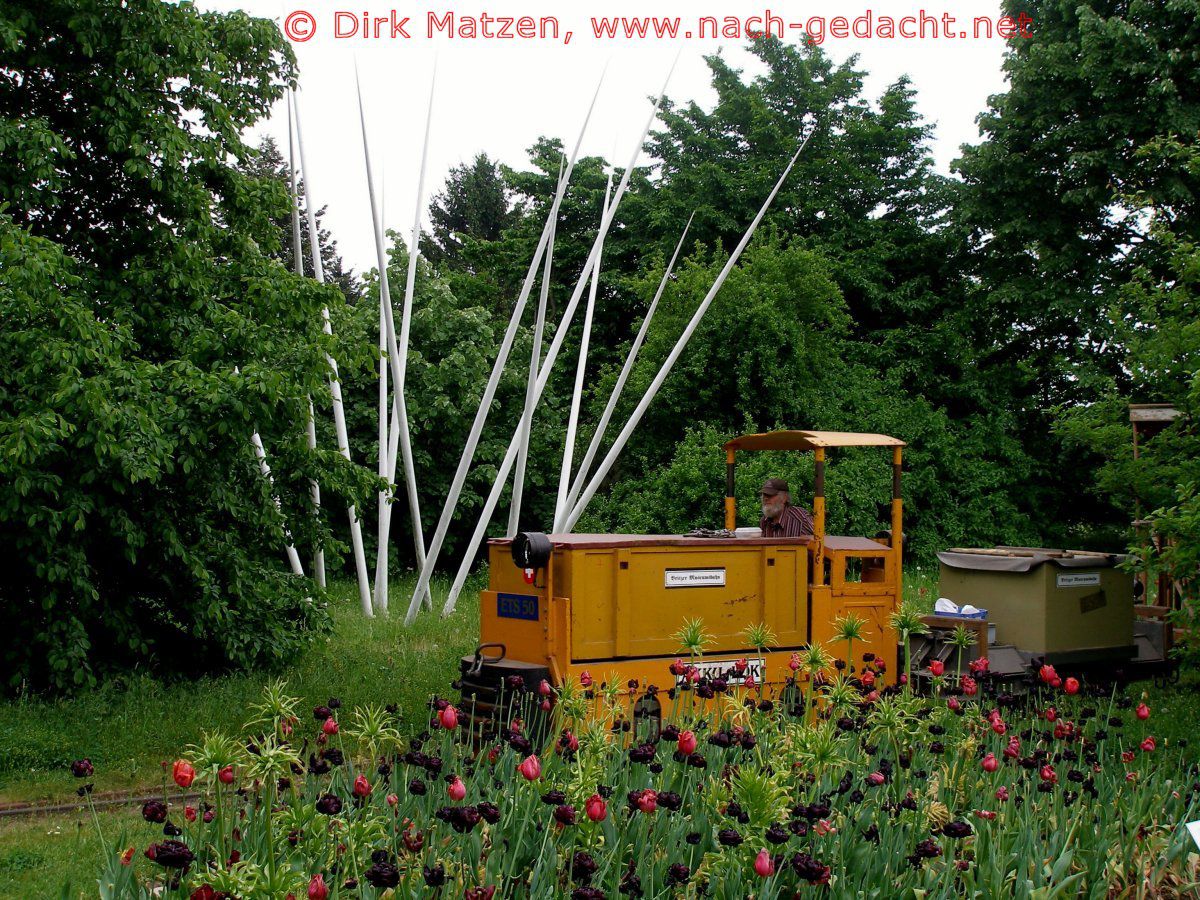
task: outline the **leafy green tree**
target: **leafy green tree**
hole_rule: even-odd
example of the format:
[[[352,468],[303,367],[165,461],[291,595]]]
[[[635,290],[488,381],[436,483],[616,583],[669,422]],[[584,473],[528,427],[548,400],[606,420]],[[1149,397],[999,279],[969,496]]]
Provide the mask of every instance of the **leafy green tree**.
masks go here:
[[[362,286],[360,280],[350,271],[346,269],[335,239],[323,223],[328,207],[324,206],[314,212],[317,225],[323,272],[328,281],[336,284],[349,301],[354,302],[362,298]],[[288,166],[272,137],[266,136],[240,167],[243,172],[254,179],[274,179],[291,191]],[[280,216],[272,217],[278,231],[278,241],[263,249],[280,260],[290,270],[294,270],[293,227],[291,213],[289,208]],[[296,188],[300,203],[300,229],[302,270],[307,277],[314,277],[307,225],[305,202],[307,198],[305,184],[296,166]]]
[[[1173,230],[1196,239],[1197,171],[1176,153],[1148,160],[1140,151],[1164,135],[1195,145],[1200,119],[1200,5],[1194,0],[1041,0],[1031,3],[1005,2],[1005,13],[1032,15],[1034,38],[1012,40],[1004,64],[1010,89],[992,98],[979,123],[986,140],[966,149],[956,165],[965,182],[955,206],[955,219],[969,231],[971,274],[976,286],[967,300],[969,326],[986,343],[979,364],[999,404],[1012,407],[1036,465],[1022,505],[1045,519],[1054,539],[1079,541],[1080,533],[1112,517],[1103,504],[1080,502],[1079,492],[1062,474],[1094,468],[1103,461],[1080,444],[1065,445],[1050,429],[1057,408],[1092,402],[1114,381],[1126,393],[1131,384],[1122,364],[1126,353],[1109,308],[1126,300],[1123,289],[1139,266],[1162,277],[1167,261],[1162,244],[1152,239],[1138,190],[1148,189],[1172,209]]]
[[[489,242],[497,240],[514,217],[503,168],[484,153],[479,153],[469,165],[463,163],[450,169],[443,189],[434,196],[429,205],[431,231],[422,241],[421,253],[439,268],[470,268],[470,259],[464,258],[463,249],[468,241]]]
[[[275,220],[289,208],[287,194],[275,180],[252,178],[236,167],[250,155],[240,136],[278,101],[295,70],[289,47],[271,21],[146,0],[88,4],[53,0],[0,7],[0,205],[0,321],[4,321],[0,383],[0,598],[11,632],[3,650],[6,686],[73,688],[128,665],[193,672],[285,660],[328,624],[323,602],[311,580],[291,575],[284,560],[285,526],[302,552],[330,540],[328,526],[308,509],[307,478],[319,478],[332,510],[369,495],[375,479],[328,447],[311,454],[303,441],[308,395],[321,396],[326,376],[324,354],[341,350],[321,334],[320,308],[344,302],[336,288],[299,278],[262,252],[277,242]],[[267,446],[283,516],[257,466],[249,439],[256,428]]]

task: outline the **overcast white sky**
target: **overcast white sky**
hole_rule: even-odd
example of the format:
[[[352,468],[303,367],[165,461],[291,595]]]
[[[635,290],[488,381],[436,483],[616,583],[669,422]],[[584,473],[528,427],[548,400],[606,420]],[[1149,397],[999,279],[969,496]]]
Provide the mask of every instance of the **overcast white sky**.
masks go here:
[[[376,185],[385,184],[385,225],[408,234],[412,226],[425,113],[436,58],[437,77],[424,204],[441,186],[449,169],[482,151],[515,167],[527,163],[526,150],[539,135],[556,136],[573,145],[596,82],[607,62],[607,75],[582,152],[626,164],[649,109],[646,97],[657,93],[677,53],[682,53],[667,92],[675,101],[694,100],[709,109],[715,97],[702,56],[720,50],[733,64],[754,73],[756,62],[745,50],[746,39],[596,39],[592,34],[592,16],[680,16],[686,29],[702,16],[760,16],[768,9],[788,25],[823,16],[827,32],[835,15],[852,21],[870,11],[875,26],[883,16],[955,16],[952,32],[968,31],[967,38],[837,38],[826,33],[822,46],[838,62],[857,52],[871,99],[902,74],[908,74],[917,90],[918,110],[936,127],[933,153],[939,170],[947,173],[960,145],[978,141],[975,117],[986,108],[987,97],[1004,89],[1001,65],[1004,40],[973,36],[975,17],[999,17],[999,0],[925,0],[776,0],[764,3],[709,0],[559,0],[400,0],[394,4],[341,0],[199,0],[204,9],[240,9],[282,22],[299,10],[312,15],[293,17],[294,28],[317,32],[307,41],[293,43],[300,65],[302,115],[314,200],[329,207],[327,222],[347,263],[359,272],[376,265],[354,84],[355,61],[362,78]],[[465,16],[553,16],[558,20],[560,39],[468,39],[426,34],[429,11]],[[394,9],[398,20],[409,17],[406,29],[412,38],[362,38],[361,14],[389,17]],[[281,101],[273,117],[256,131],[271,134],[286,148],[287,110]],[[356,36],[334,37],[336,24],[346,31],[356,21]],[[790,29],[786,41],[801,41],[800,31]]]

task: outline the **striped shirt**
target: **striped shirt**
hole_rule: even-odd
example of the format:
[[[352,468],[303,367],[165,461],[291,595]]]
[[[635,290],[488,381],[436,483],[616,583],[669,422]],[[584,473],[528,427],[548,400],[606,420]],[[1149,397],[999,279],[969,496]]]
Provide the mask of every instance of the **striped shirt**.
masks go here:
[[[762,537],[769,538],[810,536],[814,534],[814,526],[812,516],[802,508],[787,504],[777,520],[772,521],[764,517],[760,522]]]

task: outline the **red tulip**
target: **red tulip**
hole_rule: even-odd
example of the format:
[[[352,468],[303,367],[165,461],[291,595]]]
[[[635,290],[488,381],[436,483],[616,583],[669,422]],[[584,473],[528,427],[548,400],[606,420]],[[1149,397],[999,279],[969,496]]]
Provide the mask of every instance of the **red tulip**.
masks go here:
[[[837,829],[832,823],[825,819],[820,819],[814,827],[815,833],[820,836],[824,836],[831,833],[836,833]]]
[[[560,740],[560,748],[572,752],[578,751],[579,746],[579,742],[577,737],[571,731],[565,732]]]
[[[748,666],[748,662],[746,658],[741,658],[735,662],[734,667],[738,674],[745,672]]]
[[[669,669],[672,675],[679,676],[683,675],[686,668],[685,664],[681,658],[678,658],[670,664]]]
[[[997,817],[995,811],[987,810],[977,810],[976,815],[981,818],[988,820],[993,820]]]
[[[657,793],[652,790],[648,789],[641,792],[637,800],[637,805],[640,811],[646,814],[651,814],[655,812],[657,804]]]
[[[789,660],[788,665],[789,669],[794,672],[800,668],[801,664],[798,653],[793,652]]]
[[[868,702],[874,703],[879,700],[880,696],[879,692],[876,690],[872,690],[866,695],[864,699]]]
[[[1057,688],[1061,687],[1062,683],[1062,679],[1057,676],[1049,683],[1053,688]]]
[[[1045,683],[1050,684],[1058,677],[1053,666],[1052,665],[1044,664],[1039,668],[1039,678]]]
[[[373,789],[365,775],[360,774],[355,779],[353,785],[352,792],[354,796],[362,798],[368,796]]]
[[[865,688],[871,689],[874,685],[876,678],[873,672],[869,671],[864,671],[860,677],[860,681]]]
[[[952,697],[947,700],[947,705],[950,710],[957,713],[961,710],[961,703],[956,697]]]
[[[227,765],[219,770],[218,775],[218,780],[222,783],[227,785],[234,783],[234,770],[232,765]]]
[[[1044,714],[1046,720],[1050,722],[1056,721],[1057,717],[1057,710],[1053,707],[1048,707]]]
[[[999,763],[993,753],[990,752],[982,759],[981,766],[985,772],[992,773],[996,771],[999,767]]]
[[[866,778],[867,783],[871,786],[880,786],[886,781],[885,776],[880,772],[876,771],[869,774]]]
[[[599,822],[605,819],[607,814],[607,808],[605,800],[599,794],[594,794],[585,801],[585,811],[588,819],[594,822]]]
[[[1136,717],[1140,720],[1145,720],[1149,718],[1151,710],[1143,701],[1137,707],[1135,711]]]
[[[757,855],[754,864],[754,869],[757,875],[763,878],[767,878],[774,874],[775,870],[774,864],[768,852],[764,847]]]
[[[1007,730],[1007,725],[998,717],[992,721],[991,728],[998,735],[1004,735]]]
[[[455,776],[449,784],[447,788],[447,793],[450,798],[456,802],[463,800],[466,794],[466,789],[464,784],[459,777]]]
[[[1154,737],[1146,737],[1141,743],[1141,749],[1145,752],[1153,752],[1156,748],[1156,743]]]
[[[339,726],[336,720],[331,716],[326,719],[322,725],[322,732],[326,735],[336,735],[339,731]]]
[[[329,891],[321,874],[314,874],[311,879],[308,886],[308,896],[309,900],[326,900],[329,896]]]
[[[1042,781],[1052,783],[1057,783],[1058,779],[1057,774],[1051,765],[1047,764],[1042,766],[1040,770],[1039,775]]]
[[[189,805],[185,805],[184,816],[188,822],[194,822],[197,817],[197,812],[195,808]]]
[[[543,679],[539,682],[538,689],[539,694],[544,697],[548,697],[551,693],[552,689],[547,680]]]
[[[693,732],[689,730],[686,730],[681,732],[677,741],[677,749],[681,754],[690,755],[695,752],[697,745],[697,740]]]
[[[530,755],[519,764],[518,769],[524,778],[529,781],[534,781],[539,779],[541,774],[541,765],[537,755]]]
[[[970,671],[977,674],[981,674],[988,671],[989,665],[989,660],[985,657],[980,657],[970,662],[969,667]]]
[[[753,689],[756,685],[756,681],[752,673],[746,675],[743,682],[745,687],[749,689]]]
[[[172,768],[173,779],[178,786],[182,788],[187,788],[191,785],[195,778],[196,772],[193,766],[185,760],[180,759],[175,761]]]
[[[1130,750],[1124,750],[1121,755],[1123,762],[1128,763],[1133,762],[1135,758],[1134,752]]]
[[[1077,694],[1080,688],[1078,680],[1073,677],[1069,677],[1063,683],[1065,692],[1072,695]]]
[[[1020,742],[1014,735],[1010,740],[1008,745],[1003,752],[1006,757],[1012,759],[1018,758],[1020,755]]]
[[[935,659],[930,662],[929,666],[931,673],[938,678],[944,674],[944,664],[941,660]]]
[[[997,789],[995,796],[998,801],[1007,801],[1009,798],[1009,793],[1007,787],[1002,786]]]
[[[387,804],[391,807],[395,808],[397,805],[399,800],[398,795],[393,793],[387,795],[386,800]]]
[[[552,708],[551,702],[549,698],[543,698],[540,704],[540,709],[545,712],[549,712]]]
[[[584,688],[588,688],[592,686],[593,682],[592,676],[591,676],[589,671],[585,670],[580,675],[580,683]]]
[[[977,682],[969,676],[964,675],[961,680],[961,688],[964,695],[969,696],[973,696],[977,693],[978,687]]]
[[[214,889],[208,884],[204,884],[192,891],[189,896],[189,900],[218,900],[218,895]],[[294,895],[289,894],[288,896],[294,899]]]
[[[458,716],[456,708],[451,705],[439,711],[438,715],[439,723],[444,730],[453,730],[457,727],[458,721]]]

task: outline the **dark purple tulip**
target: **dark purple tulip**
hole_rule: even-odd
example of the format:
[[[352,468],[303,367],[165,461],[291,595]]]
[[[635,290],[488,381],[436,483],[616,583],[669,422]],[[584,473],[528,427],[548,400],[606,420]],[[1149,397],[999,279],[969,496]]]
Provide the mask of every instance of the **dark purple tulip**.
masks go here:
[[[150,846],[145,852],[146,857],[165,868],[187,869],[195,858],[194,854],[186,844],[175,840],[167,840]]]
[[[88,758],[75,761],[71,765],[71,771],[74,777],[79,778],[84,778],[91,777],[94,773],[94,767]]]
[[[440,863],[432,867],[422,866],[423,877],[426,884],[431,887],[439,887],[443,885],[446,879],[444,866]]]
[[[668,885],[678,885],[686,883],[690,879],[691,871],[687,865],[680,863],[676,863],[669,866],[666,879]]]
[[[340,813],[343,805],[341,800],[336,795],[330,794],[324,794],[316,801],[315,808],[320,813],[331,816]]]
[[[168,813],[167,805],[163,802],[158,800],[150,800],[143,805],[142,812],[143,818],[148,822],[157,824],[161,824],[166,821]]]
[[[396,866],[388,862],[376,862],[365,872],[364,876],[368,883],[380,890],[397,887],[400,879],[400,874]]]

